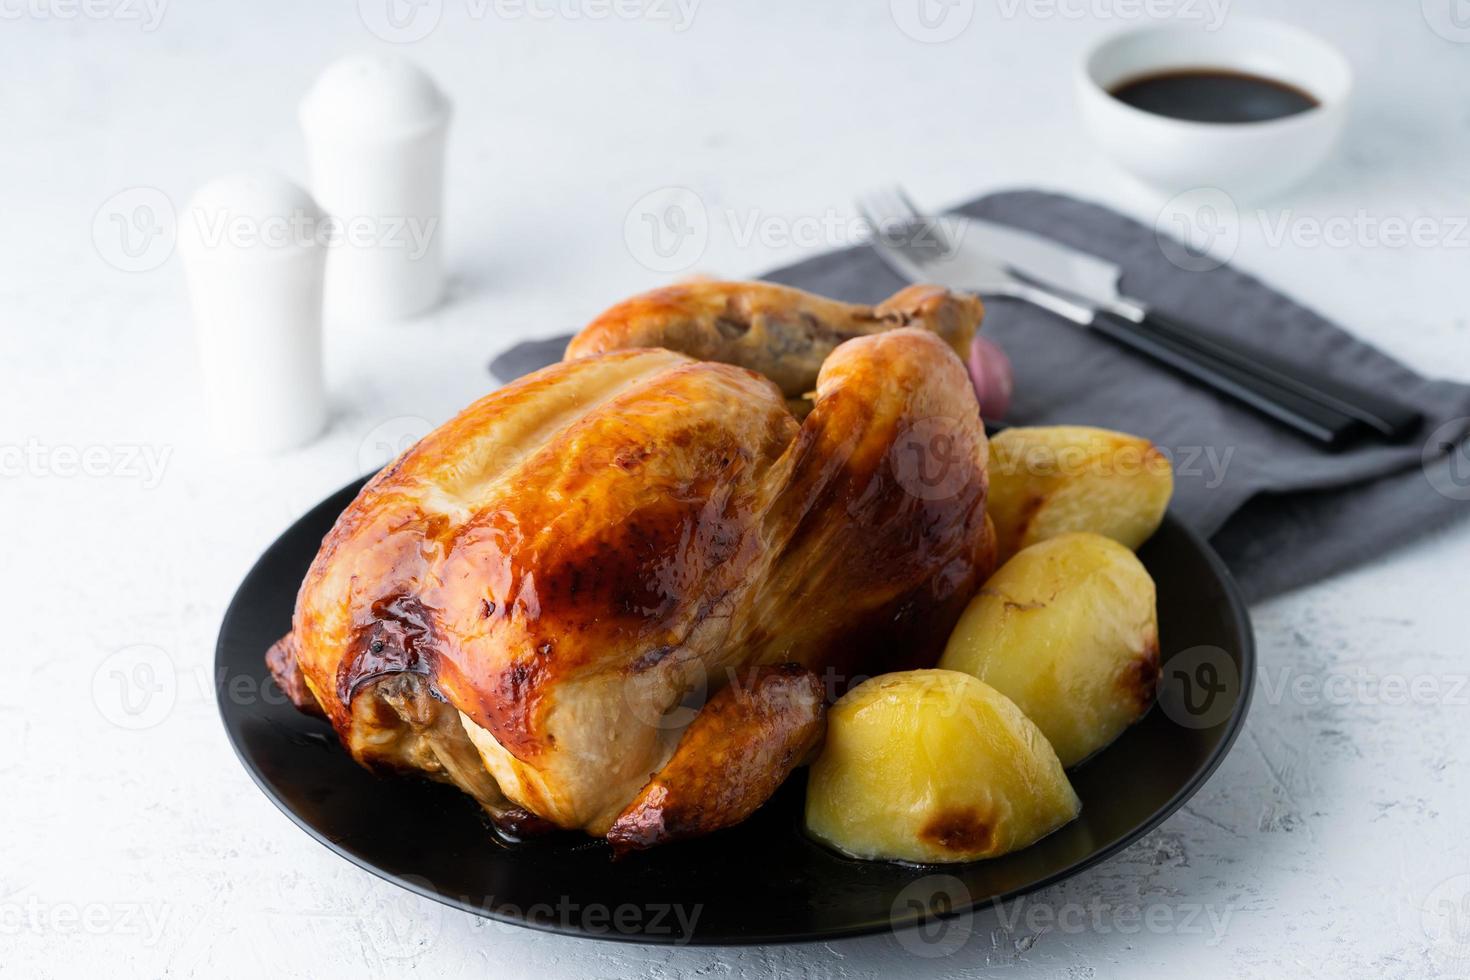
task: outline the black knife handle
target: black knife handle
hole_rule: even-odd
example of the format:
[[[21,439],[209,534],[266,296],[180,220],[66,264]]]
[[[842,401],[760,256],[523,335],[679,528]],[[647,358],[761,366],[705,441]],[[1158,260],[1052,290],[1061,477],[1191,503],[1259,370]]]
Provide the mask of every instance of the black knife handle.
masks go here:
[[[1339,410],[1298,394],[1270,380],[1202,350],[1166,336],[1123,316],[1105,311],[1096,311],[1090,328],[1116,342],[1166,365],[1283,423],[1300,434],[1332,448],[1340,447],[1362,435],[1365,429],[1363,422]]]
[[[1146,312],[1141,325],[1161,336],[1212,355],[1218,360],[1264,378],[1293,393],[1320,403],[1360,421],[1389,440],[1407,439],[1422,427],[1423,413],[1410,405],[1331,376],[1300,362],[1291,362],[1271,352],[1150,310]]]

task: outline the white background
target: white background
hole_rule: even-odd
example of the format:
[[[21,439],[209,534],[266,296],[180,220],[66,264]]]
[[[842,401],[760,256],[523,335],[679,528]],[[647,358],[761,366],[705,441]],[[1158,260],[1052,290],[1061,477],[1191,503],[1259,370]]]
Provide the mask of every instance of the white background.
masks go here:
[[[416,44],[391,44],[373,36],[352,0],[234,3],[174,0],[155,24],[142,6],[72,7],[3,0],[0,4],[0,446],[31,448],[0,477],[4,683],[0,685],[0,974],[184,976],[418,974],[437,977],[755,977],[778,971],[822,977],[951,976],[1464,976],[1470,966],[1444,933],[1444,908],[1470,893],[1464,741],[1470,735],[1464,610],[1470,523],[1387,554],[1374,566],[1255,609],[1265,677],[1246,731],[1217,775],[1191,804],[1126,854],[1033,901],[1032,908],[1090,908],[1080,928],[984,915],[948,934],[942,956],[920,958],[893,936],[801,947],[722,950],[631,948],[507,929],[416,899],[355,869],[304,836],[254,788],[225,743],[213,702],[209,665],[224,604],[258,552],[308,506],[489,388],[486,360],[514,339],[568,330],[615,300],[668,278],[642,265],[623,228],[635,201],[665,186],[689,187],[707,207],[710,237],[694,267],[739,277],[845,242],[855,192],[898,179],[935,206],[1001,187],[1041,186],[1093,197],[1152,222],[1159,202],[1127,187],[1082,136],[1070,93],[1074,63],[1097,36],[1148,20],[1134,7],[1097,2],[958,2],[964,30],[946,43],[923,43],[903,33],[887,1],[702,0],[688,25],[671,6],[639,19],[592,19],[578,3],[530,3],[549,18],[444,0],[439,25]],[[447,170],[452,301],[430,317],[396,325],[331,324],[326,341],[332,426],[313,446],[265,463],[218,458],[204,441],[190,324],[177,255],[142,273],[119,270],[114,195],[152,187],[177,207],[210,176],[263,165],[306,179],[294,108],[318,69],[339,54],[395,49],[430,69],[457,105]],[[1470,380],[1464,219],[1470,202],[1470,46],[1435,32],[1416,1],[1235,3],[1230,15],[1267,12],[1309,26],[1342,46],[1358,70],[1359,89],[1343,147],[1311,184],[1242,217],[1235,260],[1428,373]],[[1435,247],[1390,247],[1371,234],[1386,219],[1434,218],[1445,239]],[[1272,241],[1279,221],[1310,234],[1315,221],[1357,221],[1346,242]],[[1432,703],[1401,703],[1372,686],[1386,675],[1427,683]],[[141,715],[127,713],[112,671],[144,683],[155,695]],[[780,239],[816,224],[840,229],[805,245]],[[1204,4],[1159,3],[1157,10],[1204,18]],[[88,474],[66,460],[93,447]]]

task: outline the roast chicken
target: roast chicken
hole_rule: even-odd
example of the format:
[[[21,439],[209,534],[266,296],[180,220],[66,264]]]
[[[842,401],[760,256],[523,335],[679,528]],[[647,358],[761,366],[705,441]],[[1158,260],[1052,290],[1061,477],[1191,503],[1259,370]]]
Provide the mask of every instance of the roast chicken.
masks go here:
[[[700,282],[658,290],[617,305],[582,330],[558,362],[488,395],[411,447],[369,482],[328,533],[300,589],[291,630],[267,655],[273,674],[300,707],[325,714],[349,752],[367,767],[414,771],[460,786],[511,835],[562,827],[606,838],[621,852],[709,832],[745,820],[821,742],[825,705],[866,674],[933,664],[967,600],[995,563],[995,537],[985,515],[987,442],[962,358],[983,314],[979,300],[934,287],[911,287],[875,307],[844,304],[769,284]]]

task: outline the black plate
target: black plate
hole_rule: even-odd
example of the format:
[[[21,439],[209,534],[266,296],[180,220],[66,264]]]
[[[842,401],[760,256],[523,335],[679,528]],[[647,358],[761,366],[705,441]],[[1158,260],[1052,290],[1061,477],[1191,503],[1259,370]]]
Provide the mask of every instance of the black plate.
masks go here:
[[[324,535],[363,483],[358,480],[319,504],[272,544],[247,575],[224,617],[217,648],[218,699],[226,730],[242,762],[262,790],[306,832],[355,865],[425,896],[482,916],[561,933],[644,942],[722,945],[819,940],[900,929],[1012,898],[1067,878],[1123,849],[1163,821],[1194,794],[1222,759],[1245,720],[1254,669],[1254,646],[1246,609],[1228,572],[1206,542],[1171,516],[1139,554],[1156,581],[1164,664],[1159,703],[1142,722],[1070,774],[1084,807],[1078,820],[1029,848],[1000,859],[935,869],[847,860],[807,838],[801,830],[805,777],[799,772],[746,824],[701,840],[673,845],[615,862],[603,843],[570,836],[511,847],[496,842],[474,803],[454,788],[412,777],[374,776],[356,765],[339,745],[327,723],[298,714],[271,681],[262,659],[267,646],[288,630],[297,589]]]

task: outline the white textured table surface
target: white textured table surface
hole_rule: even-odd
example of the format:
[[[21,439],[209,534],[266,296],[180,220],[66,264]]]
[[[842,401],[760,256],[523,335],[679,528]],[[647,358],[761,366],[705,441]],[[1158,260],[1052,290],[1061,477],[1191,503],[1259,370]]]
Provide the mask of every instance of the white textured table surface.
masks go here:
[[[1072,190],[1153,220],[1157,205],[1125,189],[1081,136],[1071,100],[1071,66],[1093,37],[1144,19],[1124,0],[980,2],[934,8],[974,19],[948,43],[920,43],[901,31],[887,1],[623,3],[646,16],[623,20],[590,0],[501,5],[431,0],[414,15],[443,18],[420,42],[391,45],[370,33],[353,2],[0,3],[0,214],[0,510],[5,684],[0,685],[0,975],[195,976],[401,974],[452,977],[1042,976],[1465,976],[1470,964],[1446,924],[1470,931],[1470,790],[1462,754],[1470,723],[1464,614],[1470,523],[1385,556],[1377,565],[1256,609],[1264,678],[1246,731],[1215,777],[1188,807],[1127,853],[1010,913],[962,923],[926,958],[892,936],[801,947],[724,950],[631,948],[504,928],[410,897],[339,860],[297,830],[253,786],[227,747],[212,700],[212,644],[226,601],[254,558],[290,521],[404,438],[487,390],[486,359],[515,338],[567,329],[616,299],[663,280],[625,240],[625,218],[643,195],[669,185],[691,188],[707,208],[710,236],[697,268],[745,275],[851,239],[852,194],[900,177],[931,204],[1011,185]],[[264,164],[305,179],[294,106],[319,67],[341,53],[401,50],[429,68],[458,103],[449,162],[448,242],[453,302],[417,323],[331,326],[327,351],[334,421],[315,445],[265,464],[216,459],[203,443],[199,389],[178,256],[132,274],[119,227],[151,187],[176,204],[214,174]],[[1417,3],[1320,2],[1236,3],[1228,15],[1273,11],[1335,39],[1358,66],[1360,92],[1341,153],[1309,186],[1242,218],[1236,260],[1427,372],[1470,380],[1465,294],[1470,200],[1470,47]],[[1418,216],[1433,219],[1434,245],[1393,245],[1375,231]],[[1209,18],[1209,5],[1160,0],[1146,8]],[[1313,245],[1312,227],[1348,229],[1341,239]],[[364,0],[367,21],[385,25],[383,6]]]

